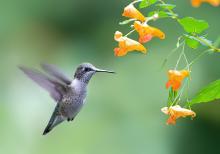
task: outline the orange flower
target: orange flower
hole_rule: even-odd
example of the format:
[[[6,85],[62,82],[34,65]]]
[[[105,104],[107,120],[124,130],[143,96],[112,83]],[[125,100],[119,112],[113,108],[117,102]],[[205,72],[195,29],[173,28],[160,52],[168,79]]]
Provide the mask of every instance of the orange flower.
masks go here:
[[[143,24],[138,21],[136,21],[134,22],[134,26],[135,30],[139,33],[139,42],[141,43],[145,43],[149,41],[154,37],[159,37],[157,38],[163,39],[165,38],[165,34],[163,32],[156,28],[150,26],[144,23]]]
[[[139,51],[143,53],[146,53],[147,50],[146,49],[143,45],[138,42],[124,36],[122,36],[122,33],[118,31],[116,31],[114,37],[115,40],[119,42],[119,47],[118,47],[114,49],[115,55],[116,56],[123,56],[127,54],[129,52],[135,50]]]
[[[173,90],[176,91],[180,88],[182,80],[188,76],[189,76],[189,71],[187,70],[178,71],[176,70],[169,70],[168,73],[168,77],[169,79],[167,83],[166,84],[166,88],[170,88],[168,87],[172,86]]]
[[[170,116],[167,121],[167,124],[174,124],[172,125],[176,124],[176,120],[181,117],[185,118],[187,116],[191,116],[192,118],[196,116],[196,113],[191,110],[183,108],[182,108],[178,105],[174,105],[176,106],[172,106],[168,108],[169,107],[165,107],[161,109],[162,112]]]
[[[202,4],[201,3],[205,2],[210,4],[214,6],[219,6],[220,4],[220,0],[191,0],[192,6],[197,7],[198,7]]]
[[[140,12],[135,8],[133,4],[130,4],[124,8],[124,11],[122,15],[123,16],[130,18],[139,20],[143,22],[146,20],[146,17]]]

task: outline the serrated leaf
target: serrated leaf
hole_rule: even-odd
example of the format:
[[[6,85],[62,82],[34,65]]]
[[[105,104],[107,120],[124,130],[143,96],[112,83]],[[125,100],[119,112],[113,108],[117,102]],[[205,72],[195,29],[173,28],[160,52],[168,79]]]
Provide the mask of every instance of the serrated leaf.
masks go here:
[[[191,33],[196,33],[198,34],[202,32],[208,28],[209,26],[207,22],[203,20],[198,20],[191,17],[187,17],[180,19],[179,22],[186,32]]]
[[[164,9],[172,9],[176,7],[176,5],[170,4],[158,4],[155,6],[157,6]]]
[[[136,19],[127,19],[129,20],[125,20],[121,22],[119,22],[119,25],[124,25],[129,23],[135,20]]]
[[[157,2],[159,0],[144,0],[139,4],[139,8],[144,8],[149,6]]]
[[[200,91],[189,103],[190,106],[196,104],[210,102],[217,99],[220,99],[220,79],[218,80],[217,80],[211,83]]]
[[[188,46],[193,49],[199,48],[198,47],[200,43],[199,41],[192,36],[187,35],[183,35],[185,36],[185,41]]]

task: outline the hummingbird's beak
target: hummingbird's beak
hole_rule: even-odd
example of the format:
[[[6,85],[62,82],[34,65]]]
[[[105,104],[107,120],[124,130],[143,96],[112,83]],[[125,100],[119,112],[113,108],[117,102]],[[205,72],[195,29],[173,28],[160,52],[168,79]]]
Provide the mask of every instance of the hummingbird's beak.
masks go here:
[[[113,71],[106,70],[98,69],[96,67],[95,71],[97,72],[101,72],[112,73],[116,73]]]

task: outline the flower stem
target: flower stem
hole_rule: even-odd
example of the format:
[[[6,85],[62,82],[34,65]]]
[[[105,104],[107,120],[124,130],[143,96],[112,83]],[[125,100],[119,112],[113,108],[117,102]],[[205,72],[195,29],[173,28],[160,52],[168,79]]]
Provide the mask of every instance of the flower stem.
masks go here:
[[[142,0],[136,0],[132,2],[129,4],[133,4],[137,3],[142,2]]]
[[[204,55],[210,51],[212,49],[209,49],[205,50],[200,54],[192,61],[189,63],[189,67],[190,66],[196,62],[198,60]]]
[[[124,36],[126,37],[131,34],[136,30],[134,29],[132,30],[125,35]]]
[[[181,43],[175,48],[170,52],[164,60],[161,67],[162,68],[165,66],[170,56],[171,56],[185,43],[183,42]]]
[[[175,69],[176,70],[182,57],[184,54],[185,46],[185,42],[183,43],[182,52],[180,54],[176,64]]]

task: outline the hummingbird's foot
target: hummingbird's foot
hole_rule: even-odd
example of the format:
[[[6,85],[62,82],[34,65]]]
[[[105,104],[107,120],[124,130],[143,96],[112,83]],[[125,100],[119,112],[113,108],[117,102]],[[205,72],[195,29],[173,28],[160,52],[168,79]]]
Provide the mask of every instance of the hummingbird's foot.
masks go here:
[[[74,120],[74,116],[73,118],[67,118],[68,123],[69,122]]]

